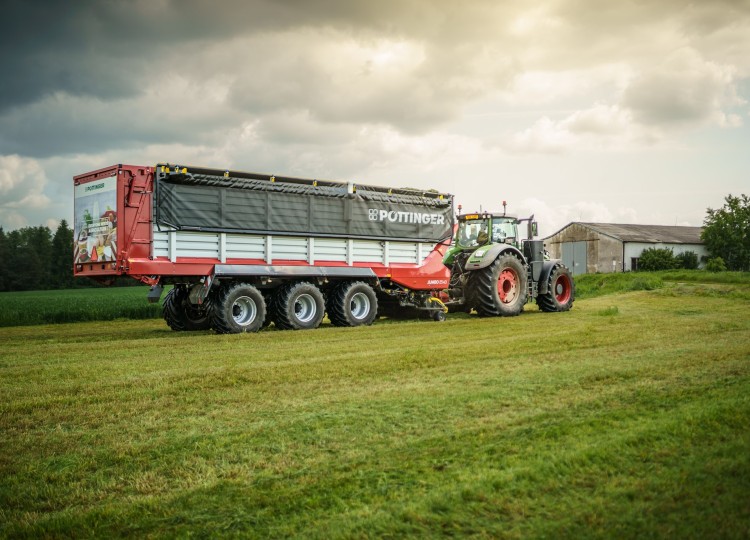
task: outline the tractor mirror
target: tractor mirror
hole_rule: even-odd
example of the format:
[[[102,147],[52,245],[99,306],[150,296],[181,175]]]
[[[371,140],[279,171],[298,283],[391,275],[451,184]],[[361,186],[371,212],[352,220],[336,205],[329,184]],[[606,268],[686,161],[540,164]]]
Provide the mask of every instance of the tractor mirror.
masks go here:
[[[532,221],[530,225],[531,235],[533,237],[537,236],[538,234],[538,224],[536,221]]]

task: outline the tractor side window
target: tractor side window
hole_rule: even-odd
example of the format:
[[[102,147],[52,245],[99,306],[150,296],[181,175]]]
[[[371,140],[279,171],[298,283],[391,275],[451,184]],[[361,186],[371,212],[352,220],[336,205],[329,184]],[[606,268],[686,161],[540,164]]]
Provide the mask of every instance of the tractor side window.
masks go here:
[[[506,221],[498,221],[493,223],[492,241],[499,243],[505,242],[509,238],[515,238],[516,235],[514,223]]]

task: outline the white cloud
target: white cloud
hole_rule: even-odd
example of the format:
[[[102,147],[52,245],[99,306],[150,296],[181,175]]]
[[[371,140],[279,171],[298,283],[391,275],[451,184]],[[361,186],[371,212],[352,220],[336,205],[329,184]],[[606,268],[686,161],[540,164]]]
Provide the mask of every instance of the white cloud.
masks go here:
[[[659,131],[639,124],[634,120],[631,112],[616,105],[597,104],[588,109],[577,111],[556,122],[545,116],[540,119],[531,127],[516,133],[509,142],[505,142],[505,147],[514,152],[541,153],[559,153],[575,150],[623,150],[636,146],[652,143],[659,138]]]
[[[51,201],[44,191],[48,181],[44,170],[38,161],[13,155],[0,156],[0,225],[10,228],[16,228],[28,225],[24,212],[28,210],[43,210],[49,207]]]
[[[667,127],[676,126],[680,127],[710,123],[724,127],[738,126],[739,117],[735,115],[727,115],[726,110],[746,103],[738,95],[735,82],[736,68],[704,60],[695,50],[683,48],[668,56],[661,62],[642,71],[631,83],[625,91],[622,100],[622,105],[631,110],[637,121],[645,125],[654,125]]]
[[[531,126],[515,133],[504,145],[515,151],[535,153],[560,153],[573,150],[621,150],[652,145],[689,130],[709,125],[724,128],[734,128],[742,126],[742,117],[731,110],[747,104],[737,91],[736,69],[704,60],[695,50],[683,48],[654,65],[638,70],[633,66],[628,70],[620,70],[621,74],[628,71],[634,74],[610,103],[599,102],[589,108],[576,111],[561,120],[555,121],[544,115]],[[534,89],[533,78],[520,84]],[[543,81],[549,77],[541,75],[539,80]]]

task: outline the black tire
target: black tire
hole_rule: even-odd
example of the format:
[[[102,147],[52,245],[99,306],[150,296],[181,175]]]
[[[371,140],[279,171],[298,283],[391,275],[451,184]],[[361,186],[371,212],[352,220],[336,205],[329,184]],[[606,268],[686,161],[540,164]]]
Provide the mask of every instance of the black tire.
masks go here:
[[[520,260],[512,255],[507,254],[500,256],[490,265],[480,270],[471,271],[467,285],[469,301],[480,316],[516,316],[522,312],[527,299],[528,289],[528,278],[526,270]]]
[[[212,326],[218,334],[233,334],[259,331],[262,326],[266,317],[266,305],[262,295],[254,286],[243,283],[235,283],[222,286],[214,303]]]
[[[319,289],[309,282],[296,282],[281,287],[273,297],[273,309],[275,325],[279,328],[297,330],[318,328],[325,314],[325,304],[323,296]]]
[[[575,283],[573,279],[572,274],[568,268],[562,264],[558,264],[553,269],[547,281],[547,293],[537,297],[536,302],[542,312],[561,312],[570,310],[575,299]]]
[[[326,306],[329,319],[334,326],[343,327],[352,327],[372,324],[378,313],[378,302],[374,290],[367,284],[363,282],[345,282],[335,286],[328,296]]]
[[[195,306],[189,303],[189,293],[186,287],[182,286],[176,286],[166,294],[162,304],[163,310],[163,317],[169,327],[175,331],[196,331],[207,330],[211,328],[211,317],[212,307],[210,297],[200,306]]]

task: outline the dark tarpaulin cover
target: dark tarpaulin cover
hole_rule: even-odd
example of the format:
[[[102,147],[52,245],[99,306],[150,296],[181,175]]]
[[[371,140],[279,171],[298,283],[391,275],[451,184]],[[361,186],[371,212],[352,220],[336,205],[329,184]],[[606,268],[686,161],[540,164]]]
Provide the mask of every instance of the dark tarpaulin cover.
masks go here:
[[[387,188],[370,188],[358,185],[355,193],[348,193],[347,184],[325,182],[317,185],[312,181],[286,182],[261,179],[225,177],[205,174],[158,173],[154,212],[158,224],[179,229],[230,232],[247,232],[267,234],[308,235],[436,242],[450,237],[453,229],[452,195],[423,194],[415,190],[396,190],[390,194]]]

